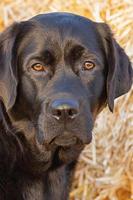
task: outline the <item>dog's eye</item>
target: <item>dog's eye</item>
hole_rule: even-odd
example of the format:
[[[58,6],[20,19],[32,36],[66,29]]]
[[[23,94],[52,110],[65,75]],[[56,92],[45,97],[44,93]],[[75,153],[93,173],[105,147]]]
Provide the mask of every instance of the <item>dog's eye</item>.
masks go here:
[[[38,63],[33,65],[32,64],[32,69],[35,71],[41,72],[45,71],[43,72],[47,71],[47,67],[44,65]]]
[[[91,61],[86,61],[83,66],[83,70],[89,70],[95,67],[95,64]]]

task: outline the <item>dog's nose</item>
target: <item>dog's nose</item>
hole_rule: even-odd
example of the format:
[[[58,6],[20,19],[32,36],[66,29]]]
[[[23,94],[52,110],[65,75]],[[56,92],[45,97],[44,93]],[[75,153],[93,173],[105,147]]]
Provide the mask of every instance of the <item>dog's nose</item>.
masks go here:
[[[79,111],[79,105],[78,101],[77,101],[73,99],[56,99],[58,100],[54,100],[51,104],[51,110],[50,108],[52,116],[58,120],[63,119],[63,118],[66,119],[73,119],[78,115]]]

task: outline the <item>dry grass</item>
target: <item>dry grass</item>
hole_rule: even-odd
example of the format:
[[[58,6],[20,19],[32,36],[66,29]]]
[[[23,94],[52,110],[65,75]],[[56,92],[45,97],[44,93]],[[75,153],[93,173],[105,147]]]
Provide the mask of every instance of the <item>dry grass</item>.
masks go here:
[[[92,144],[86,147],[80,157],[75,176],[73,187],[71,194],[71,200],[129,200],[133,199],[133,88],[132,91],[125,96],[120,98],[116,103],[115,110],[113,116],[106,108],[100,115],[97,120],[93,134],[93,140]],[[12,22],[28,18],[39,13],[55,11],[67,11],[77,13],[88,17],[97,21],[106,21],[112,28],[116,38],[125,49],[133,62],[133,0],[73,0],[69,1],[49,0],[41,1],[43,0],[33,0],[1,0],[0,5],[0,30],[1,30]]]

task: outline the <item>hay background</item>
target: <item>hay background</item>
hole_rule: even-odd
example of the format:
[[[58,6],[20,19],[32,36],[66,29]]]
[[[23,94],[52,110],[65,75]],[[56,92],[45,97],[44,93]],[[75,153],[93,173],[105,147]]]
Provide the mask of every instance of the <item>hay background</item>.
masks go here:
[[[87,146],[81,155],[78,163],[72,190],[70,197],[71,200],[129,200],[133,199],[133,88],[132,91],[123,97],[119,98],[116,102],[115,110],[113,115],[109,112],[107,107],[100,115],[97,120],[93,134],[93,141],[91,145]],[[0,31],[14,21],[24,20],[39,13],[55,11],[67,11],[77,13],[85,16],[97,21],[105,21],[111,26],[115,36],[118,41],[125,49],[133,62],[133,0],[73,0],[69,1],[49,0],[41,1],[43,0],[0,0]]]

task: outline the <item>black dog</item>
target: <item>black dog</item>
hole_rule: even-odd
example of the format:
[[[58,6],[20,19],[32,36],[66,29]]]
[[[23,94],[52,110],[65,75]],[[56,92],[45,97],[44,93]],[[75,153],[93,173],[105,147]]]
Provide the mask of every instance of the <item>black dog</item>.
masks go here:
[[[68,195],[72,180],[72,176],[76,161],[81,151],[85,145],[91,142],[93,125],[96,117],[107,104],[112,112],[114,105],[114,99],[129,91],[132,80],[132,71],[130,62],[128,57],[114,39],[108,26],[103,23],[97,23],[80,16],[66,13],[54,13],[40,15],[33,18],[28,21],[13,24],[2,33],[0,37],[0,94],[1,98],[0,105],[0,200],[64,200],[68,199]]]

